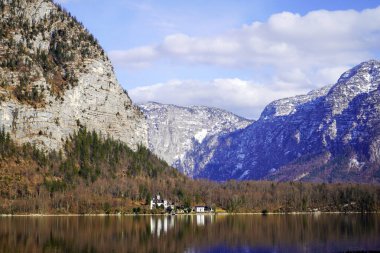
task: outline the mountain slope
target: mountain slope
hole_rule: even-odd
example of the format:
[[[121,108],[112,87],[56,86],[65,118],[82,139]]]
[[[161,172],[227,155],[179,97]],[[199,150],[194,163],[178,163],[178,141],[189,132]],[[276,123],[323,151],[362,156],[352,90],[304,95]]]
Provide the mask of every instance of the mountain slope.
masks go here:
[[[182,107],[173,105],[168,105],[151,102],[139,105],[147,117],[148,127],[148,131],[149,147],[151,151],[166,161],[186,174],[192,176],[197,173],[195,166],[195,158],[189,154],[201,148],[205,143],[209,143],[219,135],[225,134],[245,127],[252,122],[245,119],[220,109],[201,106]],[[207,145],[211,151],[213,146]],[[207,155],[203,158],[207,160]]]
[[[197,177],[203,177],[218,180],[225,180],[233,178],[240,179],[302,180],[307,181],[323,181],[327,182],[340,181],[373,182],[380,182],[379,164],[380,166],[380,62],[372,60],[361,64],[346,72],[341,76],[336,84],[310,93],[305,96],[283,99],[272,103],[265,108],[259,120],[242,130],[218,138],[218,145],[211,160]]]
[[[15,141],[22,143],[31,142],[44,149],[61,149],[64,140],[80,126],[85,126],[90,129],[94,129],[124,142],[136,150],[138,143],[147,144],[147,129],[145,120],[138,108],[133,105],[127,94],[121,87],[116,79],[112,66],[104,52],[92,35],[73,17],[58,6],[47,0],[15,1],[9,0],[0,2],[0,98],[1,102],[0,111],[0,123]]]

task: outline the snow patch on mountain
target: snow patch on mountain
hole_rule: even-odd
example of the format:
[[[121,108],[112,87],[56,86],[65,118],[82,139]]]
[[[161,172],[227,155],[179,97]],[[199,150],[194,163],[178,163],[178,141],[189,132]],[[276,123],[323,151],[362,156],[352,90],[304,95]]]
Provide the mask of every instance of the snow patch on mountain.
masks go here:
[[[203,139],[204,140],[208,133],[207,129],[202,129],[201,131],[197,132],[194,136],[194,138],[199,142],[197,143],[202,143]]]
[[[189,154],[206,144],[207,151],[203,158],[204,165],[213,154],[212,147],[217,145],[217,136],[229,133],[244,128],[253,122],[221,109],[214,108],[203,106],[196,106],[184,107],[151,102],[139,105],[143,112],[146,116],[148,124],[148,137],[150,150],[163,159],[189,176],[193,176],[195,163],[200,164],[200,162],[196,162],[197,158]]]

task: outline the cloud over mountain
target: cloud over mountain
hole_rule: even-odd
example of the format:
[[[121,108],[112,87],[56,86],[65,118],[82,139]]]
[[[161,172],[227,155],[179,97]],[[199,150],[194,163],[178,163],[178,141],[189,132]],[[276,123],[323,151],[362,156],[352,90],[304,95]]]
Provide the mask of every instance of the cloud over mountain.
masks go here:
[[[358,11],[354,10],[334,11],[319,10],[310,12],[303,16],[296,13],[284,12],[272,15],[266,22],[255,22],[216,36],[202,37],[196,37],[181,33],[173,34],[165,37],[160,44],[110,52],[111,58],[116,65],[129,69],[149,67],[153,68],[165,64],[176,66],[201,66],[230,70],[249,69],[252,73],[251,80],[240,80],[234,76],[227,78],[216,77],[208,81],[190,80],[171,81],[135,88],[130,91],[133,98],[139,101],[157,100],[164,103],[193,104],[203,104],[222,107],[248,117],[257,117],[262,108],[268,101],[286,96],[296,95],[335,82],[341,73],[359,61],[363,61],[379,56],[380,48],[380,7]],[[247,112],[242,112],[244,106]],[[238,86],[244,83],[245,87]],[[170,92],[175,92],[173,97]]]
[[[256,22],[218,36],[208,37],[194,37],[180,33],[167,36],[162,42],[156,45],[130,49],[123,51],[111,51],[111,56],[116,64],[133,64],[133,61],[154,61],[160,58],[170,58],[175,61],[182,61],[190,63],[212,64],[226,66],[255,66],[255,64],[270,64],[280,67],[299,66],[320,66],[342,64],[340,63],[353,64],[357,61],[357,57],[367,58],[380,49],[379,41],[380,37],[380,7],[373,9],[368,9],[360,12],[352,10],[340,11],[329,11],[321,10],[310,12],[303,16],[295,13],[285,12],[272,15],[266,22]]]

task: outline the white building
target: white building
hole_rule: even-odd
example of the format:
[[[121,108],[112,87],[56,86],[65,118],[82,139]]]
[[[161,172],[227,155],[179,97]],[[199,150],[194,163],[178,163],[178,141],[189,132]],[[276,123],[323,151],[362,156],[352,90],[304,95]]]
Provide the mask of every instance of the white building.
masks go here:
[[[211,207],[205,206],[195,206],[194,210],[195,210],[196,213],[203,213],[208,212],[206,213],[213,212],[213,209]]]
[[[155,208],[162,207],[166,210],[170,205],[169,205],[167,200],[163,199],[160,198],[162,197],[158,194],[157,193],[156,197],[152,198],[151,202],[150,203],[150,208],[151,210]]]

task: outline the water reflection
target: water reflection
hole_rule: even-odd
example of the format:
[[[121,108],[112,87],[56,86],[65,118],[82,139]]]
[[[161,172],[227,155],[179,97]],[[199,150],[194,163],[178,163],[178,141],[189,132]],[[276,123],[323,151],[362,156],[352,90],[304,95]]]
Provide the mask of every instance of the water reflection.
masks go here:
[[[196,225],[199,226],[211,225],[214,221],[216,216],[213,214],[196,214]]]
[[[157,216],[153,217],[154,216],[150,217],[150,224],[151,234],[160,237],[161,233],[167,233],[169,229],[170,229],[174,228],[175,220],[176,219],[172,216]]]
[[[186,252],[190,253],[221,252],[336,252],[380,250],[380,215],[355,215],[321,214],[317,216],[311,215],[271,215],[267,216],[253,215],[190,215],[162,216],[128,216],[106,217],[0,217],[0,252],[41,252],[45,253],[74,252]]]
[[[165,216],[151,216],[150,219],[150,229],[151,235],[159,237],[163,234],[167,234],[169,230],[174,229],[176,221],[179,222],[180,227],[182,223],[188,223],[192,225],[200,226],[204,226],[209,225],[213,223],[215,219],[215,215],[211,214],[197,214],[195,215],[185,215],[173,216],[169,215]]]
[[[205,216],[203,215],[196,215],[197,225],[200,226],[204,226],[205,224]]]

